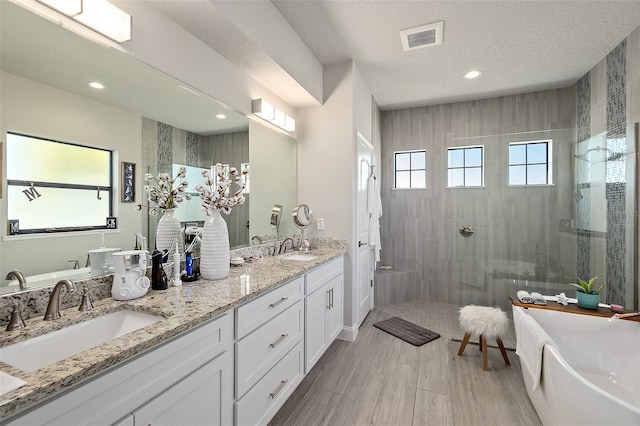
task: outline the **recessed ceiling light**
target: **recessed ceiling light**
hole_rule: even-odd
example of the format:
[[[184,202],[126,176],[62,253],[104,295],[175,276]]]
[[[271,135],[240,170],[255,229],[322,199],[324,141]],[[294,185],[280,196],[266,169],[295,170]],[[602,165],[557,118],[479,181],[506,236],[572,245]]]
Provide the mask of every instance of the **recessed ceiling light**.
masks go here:
[[[226,115],[219,113],[221,114],[217,114],[216,117],[216,118],[221,119],[225,119],[226,117]]]
[[[93,81],[88,83],[90,87],[94,88],[95,89],[104,89],[105,87],[102,83],[95,81]]]
[[[472,70],[465,74],[464,77],[468,79],[472,79],[476,78],[482,74],[480,71],[476,70]]]

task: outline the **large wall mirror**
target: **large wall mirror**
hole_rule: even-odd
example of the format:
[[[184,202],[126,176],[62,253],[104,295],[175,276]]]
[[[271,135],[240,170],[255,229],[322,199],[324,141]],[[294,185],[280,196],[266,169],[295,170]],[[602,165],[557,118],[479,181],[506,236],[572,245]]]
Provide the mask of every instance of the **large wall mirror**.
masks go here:
[[[0,246],[0,281],[12,270],[19,269],[27,276],[70,268],[69,260],[77,260],[84,266],[88,251],[102,246],[130,249],[134,246],[136,234],[154,235],[154,219],[134,209],[133,204],[121,201],[121,162],[136,163],[136,203],[146,202],[146,195],[142,189],[144,172],[170,171],[174,165],[187,165],[197,169],[207,168],[219,161],[237,167],[250,163],[250,192],[247,205],[229,215],[231,247],[249,246],[252,236],[268,237],[276,234],[269,224],[271,210],[274,204],[280,204],[290,211],[296,203],[296,140],[250,119],[220,102],[122,52],[99,45],[42,18],[10,2],[2,1],[0,5],[1,93],[0,129],[4,140],[8,131],[114,150],[113,174],[115,197],[114,215],[118,218],[118,231],[81,233],[75,232],[64,235],[14,238],[3,231]],[[7,222],[7,193],[0,200],[0,219],[4,229]],[[278,234],[290,237],[295,232],[289,216]],[[205,219],[185,210],[183,220],[191,222]],[[94,90],[87,85],[94,79],[106,85],[105,90]],[[226,118],[215,118],[222,113]]]

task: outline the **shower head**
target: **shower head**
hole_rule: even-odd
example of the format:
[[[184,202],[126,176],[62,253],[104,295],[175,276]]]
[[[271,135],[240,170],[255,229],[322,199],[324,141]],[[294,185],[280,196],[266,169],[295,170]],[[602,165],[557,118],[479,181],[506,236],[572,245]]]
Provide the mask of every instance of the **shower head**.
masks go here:
[[[578,159],[589,162],[591,161],[588,157],[588,153],[595,151],[595,152],[604,151],[609,151],[605,148],[601,147],[597,146],[597,147],[589,149],[583,153],[581,154],[574,154],[573,156],[577,159]]]

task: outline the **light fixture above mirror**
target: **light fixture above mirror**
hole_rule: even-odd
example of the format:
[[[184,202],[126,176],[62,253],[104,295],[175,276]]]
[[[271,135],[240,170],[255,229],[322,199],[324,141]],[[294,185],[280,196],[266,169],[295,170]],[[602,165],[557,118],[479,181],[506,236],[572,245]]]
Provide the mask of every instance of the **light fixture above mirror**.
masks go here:
[[[117,42],[123,42],[131,39],[131,16],[106,0],[36,0],[39,2],[71,18],[89,28]]]
[[[291,117],[278,109],[260,97],[259,99],[252,100],[252,113],[257,116],[282,129],[288,132],[291,132],[295,131],[295,120]]]

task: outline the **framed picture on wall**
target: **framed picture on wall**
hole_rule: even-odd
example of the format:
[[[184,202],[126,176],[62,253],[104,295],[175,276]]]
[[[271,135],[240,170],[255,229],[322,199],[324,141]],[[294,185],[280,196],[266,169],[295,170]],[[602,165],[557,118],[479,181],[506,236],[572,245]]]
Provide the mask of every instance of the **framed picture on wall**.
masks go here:
[[[121,202],[126,203],[131,203],[135,202],[135,163],[126,162],[122,162],[121,173]]]

